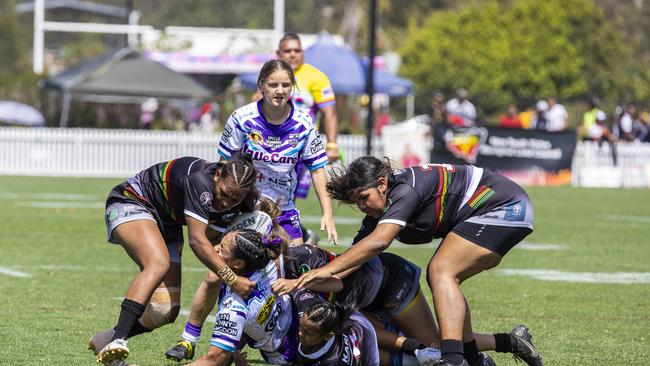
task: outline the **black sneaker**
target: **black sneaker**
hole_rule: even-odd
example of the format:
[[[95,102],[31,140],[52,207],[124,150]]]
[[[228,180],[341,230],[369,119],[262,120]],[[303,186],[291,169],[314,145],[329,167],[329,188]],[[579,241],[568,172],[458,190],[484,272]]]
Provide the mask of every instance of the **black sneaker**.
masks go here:
[[[469,366],[496,366],[495,362],[490,356],[486,354],[481,352],[480,354],[479,352],[479,358],[473,363]]]
[[[515,360],[521,360],[530,366],[543,366],[542,358],[532,343],[532,336],[525,325],[519,325],[512,330],[509,334],[512,346],[512,352]]]
[[[194,346],[190,341],[181,340],[172,348],[168,350],[165,354],[167,359],[174,360],[180,362],[185,359],[186,360],[191,360],[194,356]]]

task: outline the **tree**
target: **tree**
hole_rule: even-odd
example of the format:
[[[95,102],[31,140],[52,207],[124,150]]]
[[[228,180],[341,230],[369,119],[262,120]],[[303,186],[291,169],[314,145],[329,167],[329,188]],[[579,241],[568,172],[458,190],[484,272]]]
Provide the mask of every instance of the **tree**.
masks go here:
[[[641,73],[630,75],[631,55],[620,34],[605,18],[601,9],[595,6],[592,0],[533,0],[525,2],[513,1],[490,1],[432,14],[421,28],[412,26],[400,51],[403,58],[402,74],[415,81],[419,106],[426,106],[433,91],[442,91],[448,95],[457,88],[464,87],[470,91],[477,106],[487,115],[495,113],[513,101],[528,105],[538,98],[556,96],[564,100],[593,96],[618,95],[624,93]]]

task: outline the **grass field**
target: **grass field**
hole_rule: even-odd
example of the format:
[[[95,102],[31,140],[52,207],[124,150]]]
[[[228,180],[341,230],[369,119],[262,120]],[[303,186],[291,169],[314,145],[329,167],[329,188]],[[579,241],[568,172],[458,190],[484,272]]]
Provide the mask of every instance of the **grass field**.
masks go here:
[[[535,231],[520,248],[513,250],[497,268],[477,276],[462,286],[472,307],[475,330],[486,332],[506,332],[522,322],[529,326],[547,365],[649,365],[650,351],[650,190],[577,189],[565,188],[528,188],[535,208]],[[0,177],[0,361],[0,365],[92,365],[95,359],[85,346],[89,336],[114,324],[118,315],[120,300],[137,269],[120,247],[106,244],[103,211],[105,195],[119,180]],[[176,323],[132,339],[130,362],[142,365],[172,365],[162,354],[179,338],[187,316],[182,312]],[[188,309],[194,291],[205,271],[189,249],[184,260],[182,308]],[[395,245],[390,249],[424,267],[435,249],[433,244],[420,246]],[[336,207],[339,235],[348,239],[356,232],[359,216],[350,207]],[[301,202],[304,218],[312,228],[319,212],[314,201]],[[207,322],[198,354],[204,353],[212,324]],[[515,365],[511,357],[492,353],[498,365]],[[252,353],[254,364],[262,364],[258,354]]]

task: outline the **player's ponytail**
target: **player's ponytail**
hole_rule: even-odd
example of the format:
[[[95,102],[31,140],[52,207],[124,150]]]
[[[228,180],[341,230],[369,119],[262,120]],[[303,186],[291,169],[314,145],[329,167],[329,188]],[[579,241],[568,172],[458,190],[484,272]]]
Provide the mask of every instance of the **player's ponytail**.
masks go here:
[[[392,171],[392,167],[389,159],[385,157],[383,161],[377,158],[370,156],[364,156],[355,160],[345,169],[335,169],[331,174],[331,179],[326,186],[327,191],[331,197],[344,203],[355,204],[351,197],[366,189],[376,187],[381,177],[389,177]]]
[[[235,230],[235,246],[233,250],[233,254],[234,258],[243,260],[246,264],[245,271],[256,271],[263,268],[272,260],[278,257],[286,248],[286,241],[278,237],[274,237],[272,233],[270,236],[264,236],[254,230],[248,229]]]

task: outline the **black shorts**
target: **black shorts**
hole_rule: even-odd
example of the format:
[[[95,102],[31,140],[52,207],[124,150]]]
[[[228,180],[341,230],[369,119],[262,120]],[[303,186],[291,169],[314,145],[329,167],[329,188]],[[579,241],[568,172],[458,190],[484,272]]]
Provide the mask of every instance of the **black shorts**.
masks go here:
[[[482,224],[465,221],[455,226],[452,231],[458,235],[471,242],[498,254],[503,257],[507,253],[517,244],[533,231],[530,227],[523,227],[503,226]]]
[[[392,316],[402,313],[415,298],[419,290],[419,282],[421,270],[418,266],[399,256],[391,253],[384,252],[378,255],[382,263],[383,271],[382,283],[375,299],[371,305],[364,310],[376,313],[387,312]]]

